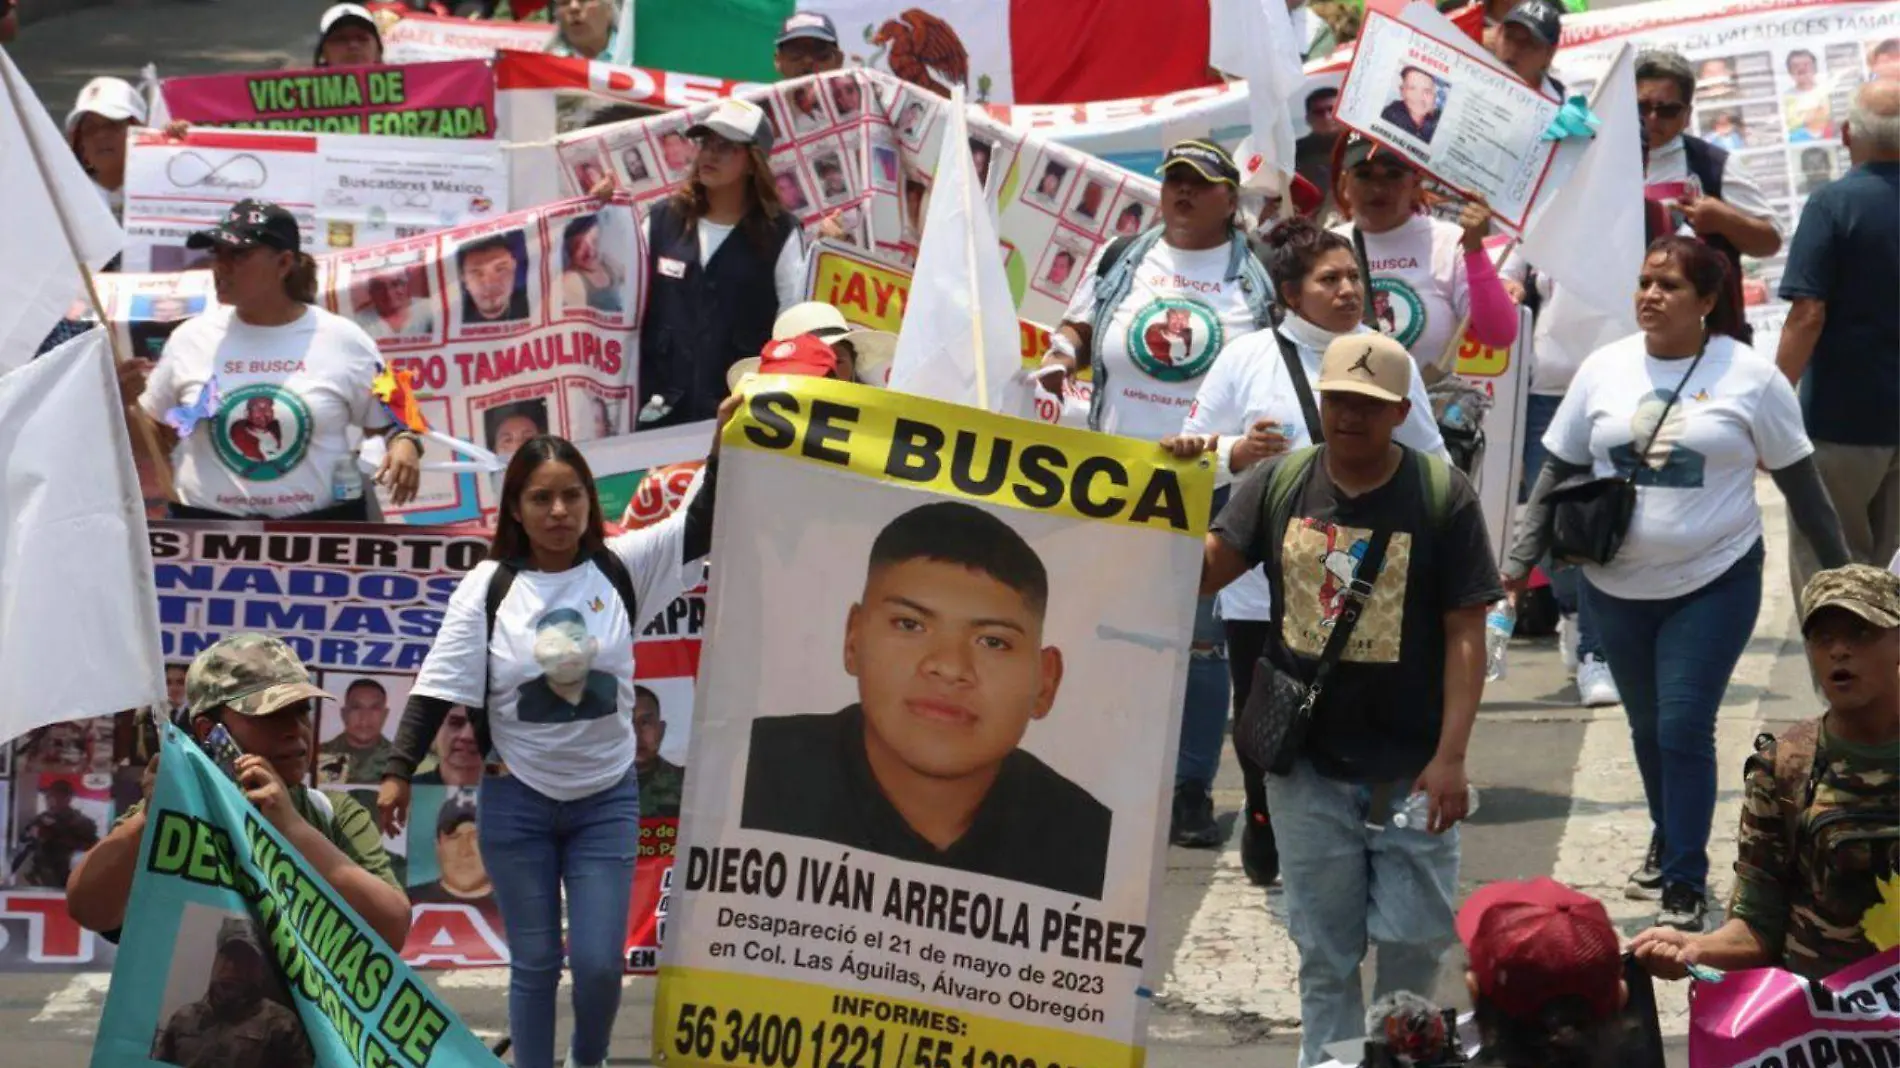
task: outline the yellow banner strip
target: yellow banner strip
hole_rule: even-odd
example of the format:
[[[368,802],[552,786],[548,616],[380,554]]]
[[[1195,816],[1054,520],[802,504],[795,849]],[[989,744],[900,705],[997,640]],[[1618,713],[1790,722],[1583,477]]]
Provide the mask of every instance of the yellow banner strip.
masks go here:
[[[1208,526],[1214,476],[1208,459],[1176,460],[1155,443],[1017,419],[903,393],[828,379],[775,376],[751,378],[744,387],[747,399],[724,432],[723,447],[754,450],[844,470],[875,480],[1015,508],[1169,531],[1199,538]]]
[[[1040,1026],[1003,1021],[965,1011],[796,981],[666,966],[659,973],[654,1022],[655,1062],[679,1068],[1141,1068],[1146,1053],[1141,1047]],[[1061,1007],[1086,1005],[1079,999],[1017,989],[1004,1003],[1029,997],[1046,1004],[1029,1010],[1050,1014],[1052,1024],[1062,1021]]]

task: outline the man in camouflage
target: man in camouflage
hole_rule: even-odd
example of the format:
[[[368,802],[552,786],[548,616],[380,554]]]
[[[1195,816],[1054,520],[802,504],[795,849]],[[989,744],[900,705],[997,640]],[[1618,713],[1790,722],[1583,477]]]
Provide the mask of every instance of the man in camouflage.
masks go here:
[[[265,995],[273,974],[248,921],[229,917],[220,927],[211,975],[203,997],[178,1009],[158,1032],[151,1051],[151,1059],[184,1068],[311,1068],[315,1062],[314,1051],[295,1012]]]
[[[684,769],[663,759],[660,752],[666,729],[657,695],[646,686],[636,686],[633,722],[636,744],[635,761],[641,816],[653,818],[678,818],[683,790]]]
[[[20,885],[64,889],[70,873],[74,854],[91,848],[99,842],[98,828],[93,820],[72,807],[73,790],[70,782],[57,778],[44,788],[46,808],[30,821],[20,835],[24,861],[18,868]]]
[[[1809,661],[1828,706],[1822,717],[1797,724],[1777,737],[1762,736],[1747,763],[1745,793],[1738,837],[1737,881],[1726,925],[1700,935],[1658,927],[1642,933],[1631,944],[1636,957],[1657,978],[1681,978],[1691,963],[1724,970],[1775,966],[1818,981],[1900,942],[1900,912],[1881,906],[1883,886],[1889,897],[1900,897],[1900,642],[1900,575],[1856,563],[1814,575],[1802,593],[1801,618]]]
[[[382,732],[390,712],[386,688],[376,680],[364,678],[352,682],[344,692],[340,713],[344,731],[320,746],[319,782],[326,784],[338,783],[367,784],[380,783],[385,765],[395,748]]]
[[[301,662],[285,643],[263,634],[247,633],[228,637],[201,653],[188,670],[186,693],[191,730],[202,742],[218,724],[224,726],[242,754],[235,758],[234,779],[248,800],[306,861],[312,874],[345,900],[391,946],[402,946],[410,921],[409,902],[393,873],[371,814],[346,794],[327,795],[307,787],[314,742],[311,718],[316,701],[335,699],[312,684]],[[128,809],[105,839],[85,856],[67,887],[67,906],[73,920],[115,942],[124,918],[159,761],[148,764],[142,800]]]

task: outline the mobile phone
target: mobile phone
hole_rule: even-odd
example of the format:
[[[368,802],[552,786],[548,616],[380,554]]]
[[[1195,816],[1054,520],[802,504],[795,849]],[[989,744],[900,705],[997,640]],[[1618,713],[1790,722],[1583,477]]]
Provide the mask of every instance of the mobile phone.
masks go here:
[[[234,782],[238,781],[237,760],[244,754],[223,724],[216,724],[200,743],[201,748],[224,773],[230,779]]]

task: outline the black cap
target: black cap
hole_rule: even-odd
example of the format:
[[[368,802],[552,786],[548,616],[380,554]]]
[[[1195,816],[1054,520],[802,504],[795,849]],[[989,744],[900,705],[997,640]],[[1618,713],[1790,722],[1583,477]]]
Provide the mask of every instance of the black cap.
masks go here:
[[[784,20],[775,44],[780,45],[795,39],[809,39],[822,41],[834,45],[840,44],[834,22],[828,16],[815,12],[806,11],[796,13]]]
[[[1343,171],[1349,171],[1364,163],[1374,160],[1400,167],[1408,167],[1409,163],[1398,154],[1361,135],[1355,134],[1349,137],[1342,152],[1340,166]]]
[[[462,824],[475,822],[477,818],[477,806],[473,790],[451,790],[445,794],[437,817],[436,832],[438,837],[446,836],[452,833]]]
[[[1522,26],[1546,46],[1555,48],[1561,39],[1561,22],[1562,8],[1556,0],[1522,0],[1507,15],[1502,22]]]
[[[194,250],[218,247],[242,249],[264,246],[283,251],[298,251],[300,247],[300,229],[293,215],[275,203],[246,199],[235,204],[216,227],[192,233],[187,239],[187,247]]]
[[[1238,187],[1240,176],[1237,166],[1229,153],[1214,142],[1199,140],[1185,140],[1175,144],[1169,149],[1157,174],[1165,176],[1168,170],[1178,164],[1189,166],[1210,182],[1225,183]]]

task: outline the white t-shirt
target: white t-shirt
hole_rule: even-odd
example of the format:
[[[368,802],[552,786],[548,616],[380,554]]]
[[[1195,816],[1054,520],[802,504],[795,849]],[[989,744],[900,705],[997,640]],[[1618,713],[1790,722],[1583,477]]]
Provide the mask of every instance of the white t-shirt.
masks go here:
[[[1403,344],[1420,366],[1437,362],[1453,340],[1452,333],[1469,312],[1469,291],[1461,242],[1463,232],[1457,225],[1416,214],[1397,227],[1380,234],[1364,233],[1374,308],[1380,331]],[[1352,225],[1343,223],[1336,231],[1351,238]]]
[[[1181,432],[1219,435],[1215,481],[1217,487],[1229,484],[1238,476],[1231,468],[1232,447],[1258,419],[1268,419],[1279,423],[1292,451],[1313,444],[1301,407],[1273,331],[1250,334],[1225,349],[1202,384]],[[1407,447],[1449,460],[1421,375],[1414,366],[1408,392],[1413,407],[1393,438]],[[1255,567],[1222,590],[1217,601],[1221,618],[1228,620],[1271,620],[1271,591],[1263,570]],[[1316,385],[1324,349],[1315,343],[1329,336],[1318,328],[1290,317],[1277,330],[1294,341],[1309,387]],[[1370,329],[1360,325],[1352,333],[1370,333]]]
[[[774,267],[774,281],[780,311],[804,300],[806,245],[802,229],[795,228],[781,249]],[[700,263],[702,267],[734,231],[736,226],[713,223],[701,218],[696,227]],[[650,217],[643,220],[643,236],[651,249],[651,224]]]
[[[1754,487],[1757,462],[1777,471],[1812,454],[1793,389],[1772,362],[1731,338],[1715,337],[1672,410],[1649,455],[1649,475],[1639,480],[1636,510],[1620,552],[1608,566],[1585,565],[1589,582],[1612,596],[1636,600],[1666,599],[1692,592],[1719,577],[1762,537],[1763,527]],[[1649,356],[1639,333],[1598,350],[1583,362],[1543,441],[1550,454],[1570,464],[1590,463],[1598,477],[1632,470],[1667,401],[1690,368],[1689,359],[1658,360]]]
[[[1106,330],[1092,339],[1092,364],[1107,373],[1101,431],[1153,441],[1177,432],[1193,401],[1198,385],[1226,346],[1257,328],[1238,279],[1227,279],[1232,252],[1228,241],[1207,250],[1178,250],[1159,240],[1134,272],[1132,288],[1111,317]],[[1091,259],[1063,316],[1064,321],[1092,324],[1101,250]]]
[[[216,374],[220,398],[217,407],[181,444],[176,456],[175,485],[182,504],[245,516],[286,518],[333,506],[333,475],[337,462],[351,455],[349,427],[378,431],[391,425],[391,417],[369,390],[384,364],[375,344],[357,324],[313,305],[296,322],[271,328],[243,323],[229,306],[216,306],[181,324],[168,338],[139,403],[145,412],[161,421],[173,407],[195,404],[207,382]]]
[[[1786,237],[1780,217],[1747,167],[1739,165],[1739,158],[1732,153],[1722,172],[1722,187],[1721,200],[1749,216],[1768,221],[1778,236]],[[1689,173],[1683,138],[1679,136],[1648,154],[1645,176],[1645,184],[1662,184],[1688,180]],[[1693,231],[1685,226],[1681,232],[1687,236],[1694,236]]]
[[[548,798],[567,802],[593,795],[619,782],[633,762],[634,638],[638,629],[698,580],[698,569],[681,560],[685,506],[660,523],[608,539],[608,545],[630,572],[639,620],[631,621],[609,578],[590,561],[556,574],[520,569],[498,612],[492,641],[486,642],[485,596],[497,565],[485,560],[467,574],[454,593],[411,693],[472,707],[481,705],[486,674],[490,732],[497,752],[513,776]],[[560,689],[546,677],[549,670],[561,671]]]

